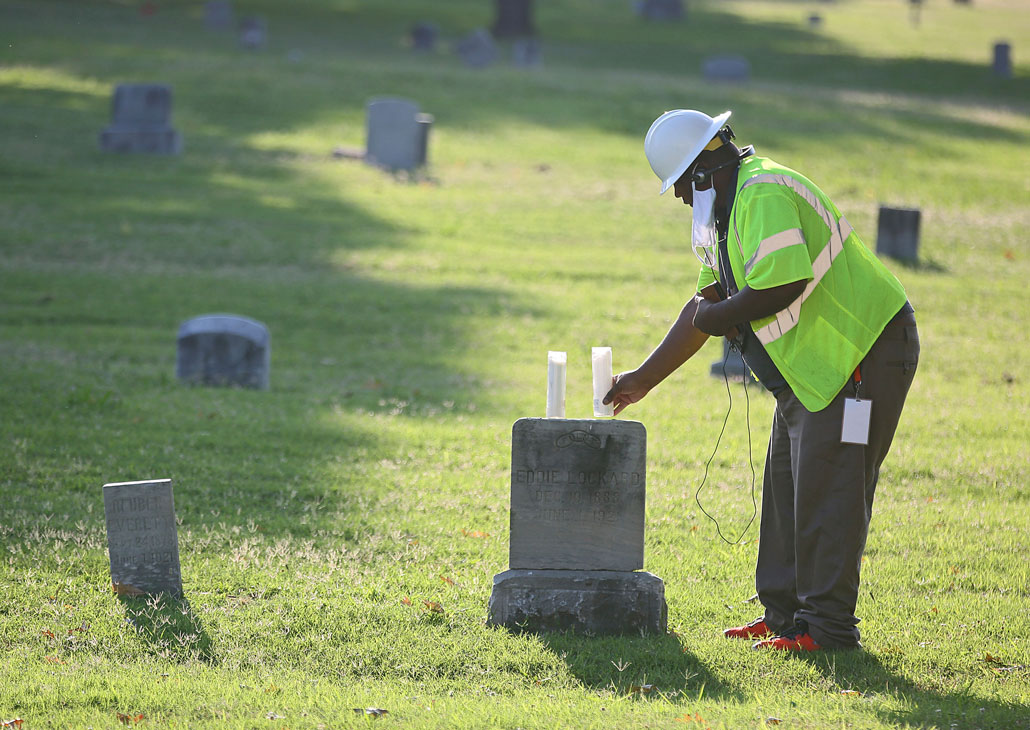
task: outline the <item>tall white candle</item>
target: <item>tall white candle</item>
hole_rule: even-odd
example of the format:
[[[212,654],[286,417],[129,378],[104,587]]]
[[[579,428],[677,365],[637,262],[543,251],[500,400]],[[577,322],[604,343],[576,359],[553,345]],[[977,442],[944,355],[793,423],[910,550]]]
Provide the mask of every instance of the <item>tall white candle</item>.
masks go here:
[[[567,353],[560,351],[548,351],[548,368],[546,418],[565,418],[566,373],[567,367]]]
[[[603,405],[602,401],[612,387],[613,383],[612,352],[612,347],[592,347],[593,394],[593,412],[595,417],[609,417],[614,415],[614,404]]]

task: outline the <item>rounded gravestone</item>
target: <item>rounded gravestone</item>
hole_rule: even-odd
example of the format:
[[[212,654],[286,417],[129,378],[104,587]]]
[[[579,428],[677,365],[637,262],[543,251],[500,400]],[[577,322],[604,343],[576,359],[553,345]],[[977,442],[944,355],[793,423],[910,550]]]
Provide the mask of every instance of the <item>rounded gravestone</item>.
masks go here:
[[[264,390],[269,388],[270,350],[270,334],[265,325],[253,319],[229,314],[200,315],[181,324],[178,334],[176,376],[186,383],[219,386],[237,386]]]

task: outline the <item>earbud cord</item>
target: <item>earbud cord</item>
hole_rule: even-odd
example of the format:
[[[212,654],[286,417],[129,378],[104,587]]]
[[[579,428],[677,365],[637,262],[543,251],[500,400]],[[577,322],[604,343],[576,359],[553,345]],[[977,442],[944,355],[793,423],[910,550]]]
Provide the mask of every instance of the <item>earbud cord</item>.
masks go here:
[[[716,524],[718,536],[725,542],[731,545],[738,544],[753,523],[757,515],[757,502],[755,493],[756,473],[754,466],[750,422],[750,405],[747,387],[747,375],[745,374],[743,385],[746,402],[746,419],[747,425],[749,462],[752,473],[751,495],[753,506],[753,513],[747,524],[738,537],[733,541],[727,540],[721,530],[718,520],[706,511],[700,501],[699,496],[707,478],[711,462],[716,454],[727,425],[732,408],[732,396],[726,368],[730,349],[726,350],[722,365],[722,372],[728,398],[728,408],[713,451],[705,464],[703,478],[695,493],[695,500],[702,513]]]

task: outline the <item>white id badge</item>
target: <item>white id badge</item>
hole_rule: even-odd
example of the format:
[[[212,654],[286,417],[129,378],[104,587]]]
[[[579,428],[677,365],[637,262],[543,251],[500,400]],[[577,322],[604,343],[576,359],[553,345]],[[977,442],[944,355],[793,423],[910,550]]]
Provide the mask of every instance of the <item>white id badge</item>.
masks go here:
[[[868,445],[872,400],[860,400],[848,398],[844,402],[844,409],[841,442]]]

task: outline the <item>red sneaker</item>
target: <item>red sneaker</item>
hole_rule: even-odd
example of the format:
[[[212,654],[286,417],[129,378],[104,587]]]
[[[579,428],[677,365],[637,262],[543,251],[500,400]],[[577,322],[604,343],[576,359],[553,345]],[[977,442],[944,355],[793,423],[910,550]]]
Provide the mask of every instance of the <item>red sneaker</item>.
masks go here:
[[[756,642],[752,648],[756,650],[769,649],[795,651],[817,651],[822,648],[812,637],[808,632],[807,622],[800,620],[792,628],[780,635],[764,640]]]
[[[772,635],[774,632],[768,628],[762,616],[744,626],[731,628],[724,630],[724,637],[729,638],[737,638],[752,639],[764,637]]]

